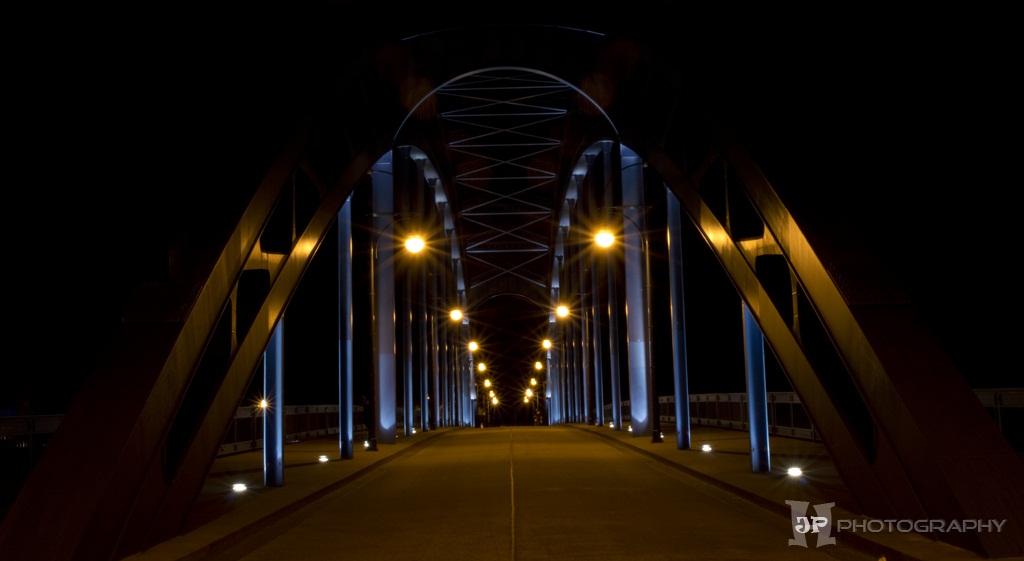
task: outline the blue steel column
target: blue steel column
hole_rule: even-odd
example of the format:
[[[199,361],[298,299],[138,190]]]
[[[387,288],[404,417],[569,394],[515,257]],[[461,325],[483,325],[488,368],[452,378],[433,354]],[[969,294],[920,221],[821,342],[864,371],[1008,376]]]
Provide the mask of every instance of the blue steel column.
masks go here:
[[[396,443],[396,404],[395,311],[393,231],[393,178],[391,174],[391,156],[389,152],[375,167],[380,172],[372,174],[372,203],[374,231],[377,237],[371,258],[374,304],[372,321],[375,337],[373,353],[375,360],[373,373],[375,386],[373,398],[375,437],[377,443],[392,444]]]
[[[352,293],[352,246],[351,223],[351,197],[348,197],[337,216],[339,304],[339,452],[341,460],[354,458],[353,445],[354,434],[353,419],[353,316]]]
[[[653,380],[650,358],[648,291],[645,261],[647,257],[644,229],[644,206],[642,167],[639,157],[631,154],[622,156],[622,174],[623,228],[628,367],[631,410],[632,436],[652,435],[654,406],[652,399]]]
[[[464,367],[463,383],[462,388],[462,412],[463,426],[473,427],[475,423],[475,411],[472,403],[475,390],[475,373],[473,370],[472,356],[468,349],[468,343],[471,339],[469,326],[467,321],[464,325],[460,341],[461,351],[464,357],[463,363]]]
[[[576,282],[580,296],[579,305],[580,324],[579,333],[581,344],[580,354],[581,368],[582,408],[581,421],[587,424],[591,424],[593,420],[592,407],[593,402],[591,380],[591,342],[589,338],[590,324],[589,310],[590,292],[588,288],[589,272],[590,268],[589,263],[590,252],[584,250],[582,234],[577,230],[576,239],[576,245],[578,274]]]
[[[424,432],[428,431],[430,426],[430,386],[431,358],[430,331],[429,327],[432,323],[434,314],[430,312],[427,282],[427,270],[429,263],[420,268],[419,281],[419,303],[417,307],[419,319],[420,357],[420,430]]]
[[[430,331],[429,326],[432,319],[428,297],[427,277],[431,262],[432,248],[428,246],[422,253],[422,259],[417,262],[417,296],[416,313],[418,321],[419,356],[418,360],[419,372],[420,419],[419,427],[422,432],[429,431],[430,405],[428,398],[430,391],[429,381],[430,375]],[[423,234],[433,229],[427,218],[428,200],[433,201],[437,178],[426,179],[424,175],[425,159],[420,157],[417,161],[417,190],[415,211],[420,217],[424,230]]]
[[[413,310],[413,290],[414,286],[412,271],[413,263],[406,263],[403,296],[404,305],[403,354],[403,384],[404,388],[403,395],[403,431],[404,436],[410,436],[415,423],[414,416],[414,398],[413,394],[414,388],[414,342],[413,331],[415,324]]]
[[[592,332],[591,340],[592,358],[592,368],[594,384],[594,401],[596,420],[596,425],[605,425],[604,404],[604,368],[603,355],[601,347],[602,335],[600,313],[602,302],[602,295],[599,282],[600,265],[597,259],[592,258],[589,281],[591,290],[590,307],[590,312]]]
[[[283,485],[284,404],[283,395],[283,340],[284,320],[282,317],[274,331],[264,357],[264,398],[268,402],[263,412],[264,418],[263,430],[264,434],[264,485],[270,487],[279,487]]]
[[[447,317],[446,310],[441,310],[438,315],[438,347],[439,369],[435,376],[437,380],[437,388],[434,399],[438,402],[435,405],[435,419],[439,426],[449,426],[448,417],[448,403],[447,398],[449,385],[448,380],[448,373],[449,367],[448,362],[448,325],[451,320]],[[442,288],[447,281],[443,266],[440,272]]]
[[[432,309],[430,338],[431,346],[431,368],[429,390],[429,398],[424,401],[429,404],[430,414],[430,428],[440,428],[440,394],[441,352],[442,330],[446,319],[439,305],[440,299],[438,292],[438,282],[439,274],[436,260],[431,260],[432,271],[429,275],[429,284],[430,296],[429,300]]]
[[[691,448],[691,426],[689,406],[688,375],[685,318],[683,261],[681,237],[682,229],[682,215],[679,201],[671,190],[666,187],[668,235],[668,254],[670,297],[670,308],[672,327],[673,372],[674,376],[677,449],[683,450]]]
[[[431,324],[434,328],[430,336],[431,347],[433,351],[433,359],[431,375],[433,379],[430,383],[430,422],[432,428],[441,428],[444,424],[441,419],[441,366],[443,362],[441,353],[444,343],[444,325],[448,322],[440,305],[441,299],[438,289],[441,277],[444,273],[444,267],[439,267],[435,259],[430,284],[431,301],[434,307],[434,316]]]
[[[608,317],[607,338],[609,349],[609,371],[613,430],[622,430],[621,365],[619,331],[619,310],[618,293],[622,266],[617,260],[616,252],[608,252],[606,259],[606,270],[608,291],[606,312]],[[602,194],[605,207],[613,207],[615,200],[614,180],[620,175],[613,165],[617,151],[617,145],[608,142],[603,148],[601,176],[605,178],[605,186]]]
[[[752,472],[763,473],[770,471],[770,456],[768,432],[766,383],[763,341],[763,335],[745,301],[742,305],[745,349],[746,377]]]

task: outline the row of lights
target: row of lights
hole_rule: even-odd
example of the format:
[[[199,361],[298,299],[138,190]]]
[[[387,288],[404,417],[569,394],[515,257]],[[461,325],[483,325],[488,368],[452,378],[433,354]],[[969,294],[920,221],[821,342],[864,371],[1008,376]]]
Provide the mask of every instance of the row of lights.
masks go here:
[[[615,238],[614,234],[608,229],[601,229],[595,236],[595,242],[599,247],[607,248],[614,244]],[[405,240],[405,248],[412,253],[418,253],[426,247],[424,239],[418,235],[413,235]],[[569,307],[562,304],[556,307],[556,315],[563,318],[569,315]],[[458,321],[464,317],[461,309],[453,309],[450,313],[451,320]],[[786,475],[797,477],[802,476],[802,470],[797,467],[789,467]],[[248,487],[243,483],[235,483],[231,489],[236,492],[244,492]],[[534,394],[532,387],[525,390],[524,402],[528,403]],[[492,404],[497,405],[498,399],[493,390],[489,390],[489,394]],[[550,349],[553,343],[548,339],[544,339],[541,346],[545,349]],[[480,346],[473,340],[469,345],[470,352],[478,350]],[[711,445],[706,443],[701,446],[701,452],[708,452],[712,451]],[[258,408],[265,409],[269,405],[266,399],[261,399]],[[318,459],[322,464],[329,461],[327,455],[320,455]],[[534,363],[535,370],[543,370],[543,364],[539,361]],[[486,364],[482,362],[477,364],[480,372],[486,371]],[[537,386],[536,378],[531,378],[530,382],[531,386]],[[492,387],[488,378],[484,383],[485,387]],[[370,443],[366,441],[363,445],[369,447]],[[609,424],[610,428],[614,426],[613,422]],[[628,431],[632,431],[631,425]]]

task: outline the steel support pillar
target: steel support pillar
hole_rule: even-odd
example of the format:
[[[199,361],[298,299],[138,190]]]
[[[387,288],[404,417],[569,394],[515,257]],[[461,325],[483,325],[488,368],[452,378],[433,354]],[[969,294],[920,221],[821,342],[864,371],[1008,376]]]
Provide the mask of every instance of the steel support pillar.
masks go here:
[[[597,259],[591,258],[590,277],[589,281],[591,293],[589,314],[591,319],[591,329],[592,371],[595,414],[595,424],[604,426],[605,422],[604,405],[604,373],[605,367],[601,344],[603,332],[600,312],[603,299],[600,280],[601,267]]]
[[[283,485],[284,477],[283,471],[284,421],[283,376],[283,353],[284,321],[282,317],[274,331],[264,355],[264,386],[263,393],[266,403],[263,408],[263,439],[264,485],[268,487],[279,487]]]
[[[607,324],[607,342],[609,350],[609,359],[608,363],[613,430],[622,430],[621,364],[619,329],[620,318],[619,305],[619,294],[622,272],[622,267],[616,252],[607,252],[605,269],[607,290],[606,306]],[[608,225],[611,226],[611,207],[615,205],[617,192],[616,185],[621,185],[620,176],[615,164],[619,159],[618,144],[609,142],[604,145],[601,160],[600,177],[604,178],[604,187],[601,195],[605,209],[603,218],[608,220]]]
[[[627,338],[628,371],[630,395],[632,436],[652,436],[656,406],[653,402],[654,392],[653,366],[650,362],[649,291],[647,272],[648,251],[644,229],[645,220],[642,163],[639,157],[631,153],[622,155],[621,159],[623,215],[623,233]]]
[[[673,361],[673,374],[675,393],[675,405],[677,449],[684,450],[689,449],[691,444],[691,427],[689,403],[687,353],[685,321],[683,253],[682,252],[682,215],[680,203],[674,194],[666,187],[666,196],[668,235],[668,259]]]
[[[410,263],[406,269],[403,294],[403,315],[404,319],[403,332],[403,430],[404,436],[411,436],[415,421],[414,412],[414,399],[415,353],[413,332],[416,327],[413,305],[414,301],[413,294],[414,285],[412,272],[409,267],[413,267]]]
[[[770,457],[767,412],[767,401],[763,335],[746,302],[742,303],[748,411],[752,471],[756,473],[766,473],[770,471]]]
[[[341,459],[350,459],[354,457],[353,442],[354,436],[353,413],[353,315],[352,292],[352,252],[351,197],[348,198],[337,215],[339,307],[339,454]]]
[[[372,198],[373,230],[376,236],[371,257],[371,277],[373,308],[372,326],[374,333],[373,355],[374,359],[373,375],[374,379],[372,404],[373,410],[371,444],[394,444],[396,440],[396,391],[394,258],[393,241],[394,206],[391,156],[390,152],[374,166],[372,176]]]

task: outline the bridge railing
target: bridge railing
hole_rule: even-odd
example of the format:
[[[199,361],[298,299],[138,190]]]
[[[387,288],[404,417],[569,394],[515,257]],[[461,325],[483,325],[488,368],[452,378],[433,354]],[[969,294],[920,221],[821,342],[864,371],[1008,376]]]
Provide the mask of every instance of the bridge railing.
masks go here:
[[[27,476],[61,422],[62,415],[0,416],[0,483],[20,480]],[[709,426],[738,430],[748,430],[746,392],[695,394],[690,395],[691,426]],[[1024,453],[1024,388],[974,390],[979,400],[1016,451]],[[338,405],[285,406],[285,442],[292,442],[338,434]],[[768,418],[770,434],[818,441],[818,436],[797,395],[792,392],[769,392],[768,397]],[[224,455],[262,448],[262,411],[252,407],[240,407],[237,411],[218,453]],[[658,400],[658,412],[663,428],[675,428],[675,396],[661,396]],[[356,405],[353,409],[354,431],[365,434],[362,406]],[[622,420],[629,422],[630,402],[622,401]],[[612,420],[611,404],[605,404],[605,422]],[[400,406],[395,415],[400,428],[404,418]]]

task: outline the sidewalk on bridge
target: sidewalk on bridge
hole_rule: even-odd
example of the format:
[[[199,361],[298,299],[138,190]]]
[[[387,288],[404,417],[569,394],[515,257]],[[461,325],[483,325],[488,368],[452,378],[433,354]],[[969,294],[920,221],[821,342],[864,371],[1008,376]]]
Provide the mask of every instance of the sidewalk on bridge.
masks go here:
[[[783,517],[791,517],[791,509],[786,500],[806,501],[812,505],[832,502],[836,504],[831,511],[833,520],[867,521],[872,519],[858,514],[853,496],[843,483],[822,443],[803,439],[771,436],[769,440],[770,473],[753,473],[749,437],[747,432],[706,426],[691,427],[691,445],[689,450],[678,450],[674,424],[664,428],[662,443],[653,443],[650,435],[634,437],[625,427],[619,432],[603,426],[572,425],[643,453],[652,458]],[[833,530],[832,536],[848,546],[889,561],[928,561],[977,560],[985,558],[966,550],[911,532],[847,533],[836,534]],[[799,467],[804,475],[795,478],[786,473],[789,467]],[[712,447],[708,453],[700,451],[704,443]],[[1022,561],[1024,557],[1011,557],[1003,561]]]
[[[370,471],[453,430],[491,430],[446,428],[404,436],[400,432],[396,444],[379,445],[379,451],[365,451],[358,437],[353,459],[341,460],[336,436],[286,444],[284,451],[284,486],[264,487],[261,450],[217,458],[183,534],[130,557],[130,561],[177,561],[205,559],[229,548],[235,548],[280,520],[364,475]],[[699,426],[691,428],[691,449],[679,450],[674,432],[665,429],[662,443],[652,443],[650,436],[634,436],[627,430],[616,431],[605,426],[569,425],[620,446],[624,446],[783,517],[790,517],[789,499],[816,504],[834,502],[833,519],[868,520],[856,514],[853,498],[841,481],[822,443],[784,437],[770,438],[771,473],[752,473],[749,436],[741,431]],[[891,561],[938,561],[983,559],[975,554],[917,534],[892,532],[888,533],[840,533],[840,538],[846,545]],[[802,468],[803,477],[788,477],[786,469],[793,466]],[[244,483],[249,489],[241,494],[230,490],[235,483]],[[702,444],[711,445],[711,452],[701,452]]]

